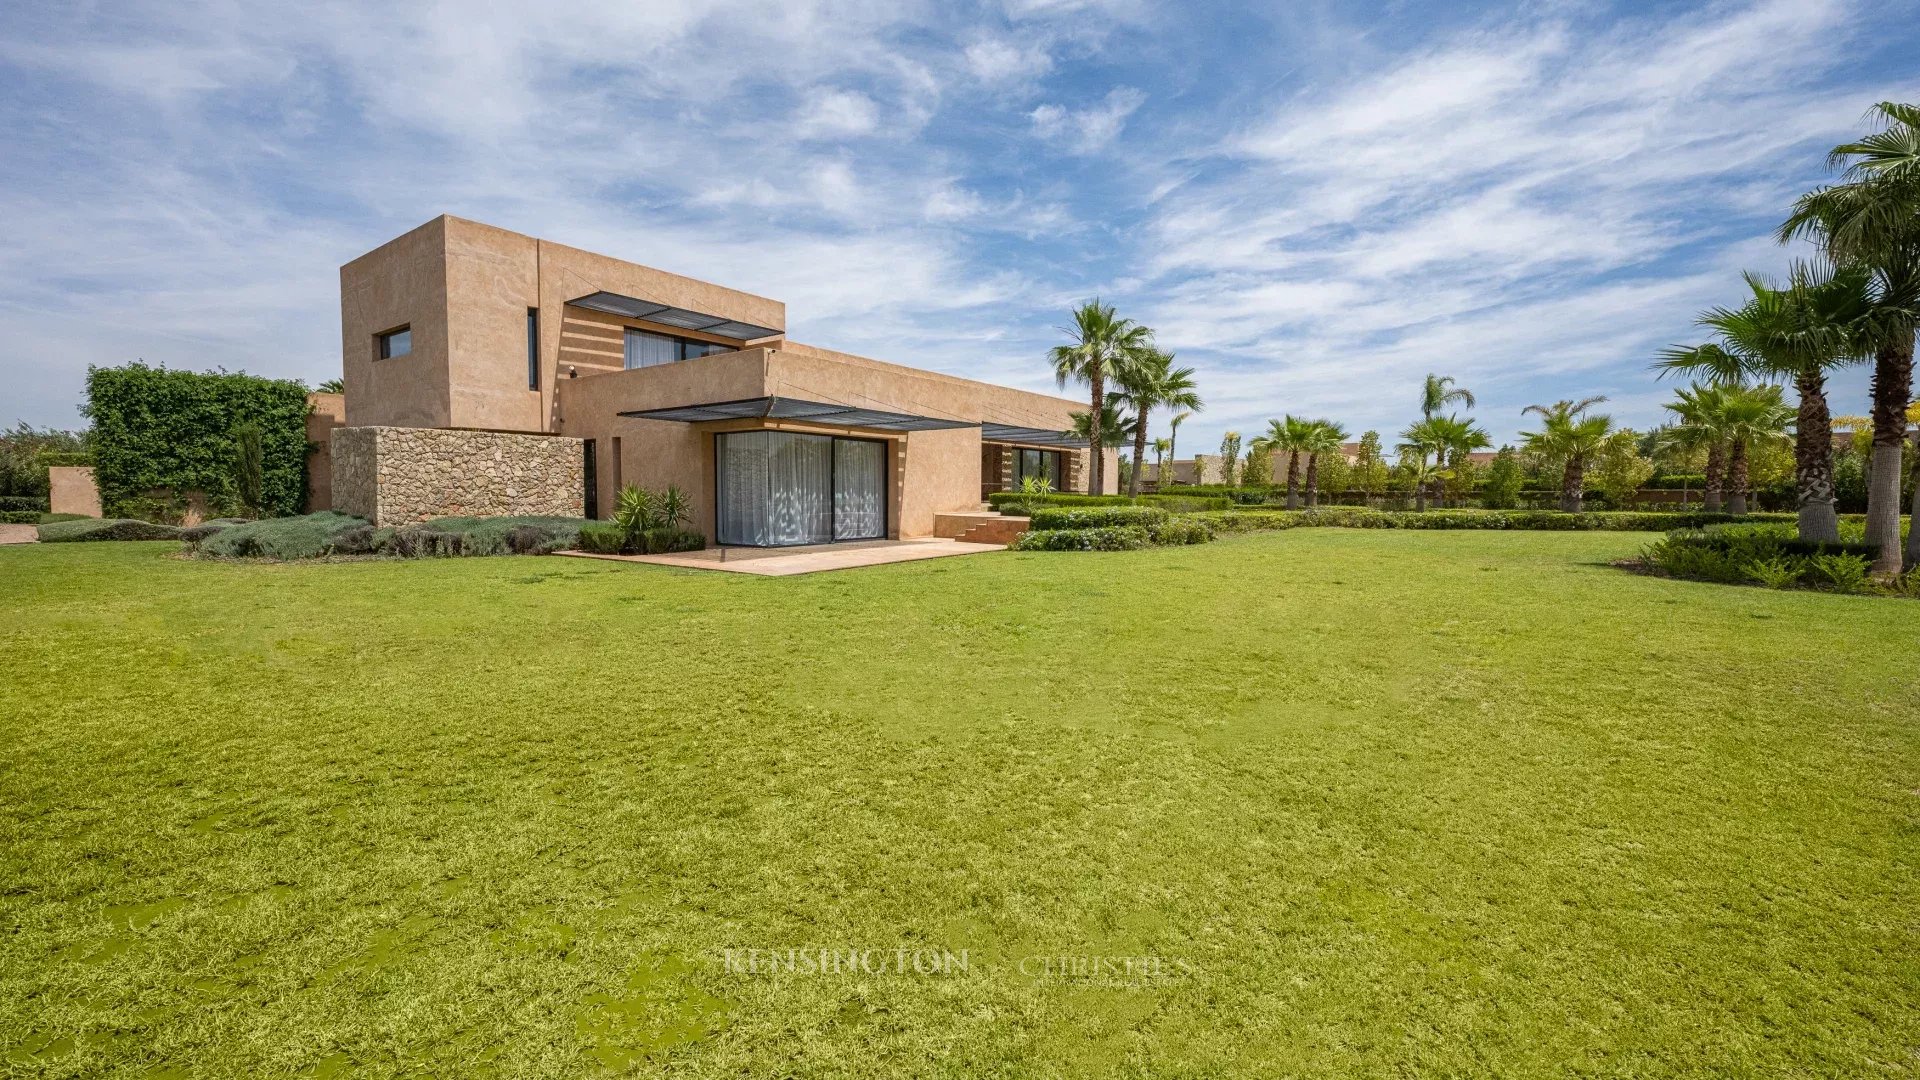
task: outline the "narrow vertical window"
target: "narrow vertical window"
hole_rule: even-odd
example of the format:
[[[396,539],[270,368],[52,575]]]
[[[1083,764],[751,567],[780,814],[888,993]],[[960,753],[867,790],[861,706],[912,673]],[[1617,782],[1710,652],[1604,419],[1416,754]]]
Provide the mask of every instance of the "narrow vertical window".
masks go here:
[[[540,388],[539,381],[539,325],[537,308],[528,308],[527,313],[527,369],[528,389],[536,391]]]

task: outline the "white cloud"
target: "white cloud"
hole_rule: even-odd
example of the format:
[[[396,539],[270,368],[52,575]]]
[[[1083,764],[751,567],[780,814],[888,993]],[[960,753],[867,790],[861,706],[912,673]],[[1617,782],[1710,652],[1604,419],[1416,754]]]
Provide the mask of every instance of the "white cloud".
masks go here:
[[[1042,104],[1029,114],[1034,132],[1043,139],[1059,143],[1072,152],[1086,154],[1102,150],[1120,134],[1127,120],[1145,100],[1146,94],[1132,87],[1117,87],[1110,91],[1099,105],[1077,111],[1057,104]]]
[[[976,41],[965,47],[964,58],[970,72],[979,80],[989,83],[999,83],[1030,80],[1046,73],[1052,66],[1052,59],[1044,44],[1031,42],[1024,43],[1001,37],[988,37]]]
[[[809,96],[796,121],[796,133],[804,139],[832,139],[871,134],[878,125],[879,110],[872,99],[857,91],[839,90],[821,90]]]

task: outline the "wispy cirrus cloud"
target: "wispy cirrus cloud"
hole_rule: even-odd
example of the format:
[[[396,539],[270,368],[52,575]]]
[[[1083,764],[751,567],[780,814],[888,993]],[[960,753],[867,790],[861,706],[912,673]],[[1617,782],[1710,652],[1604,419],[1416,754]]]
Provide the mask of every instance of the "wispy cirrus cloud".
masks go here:
[[[1611,392],[1652,418],[1643,358],[1650,347],[1686,335],[1693,309],[1725,298],[1739,268],[1783,258],[1764,233],[1789,195],[1819,176],[1820,156],[1879,97],[1920,96],[1907,58],[1920,34],[1887,0],[1736,3],[1653,16],[1596,4],[1499,14],[1465,8],[1287,9],[1221,7],[1203,21],[1146,0],[1010,0],[961,5],[843,0],[594,1],[558,20],[357,2],[275,11],[225,0],[133,1],[113,8],[17,4],[0,15],[0,209],[11,229],[0,254],[0,352],[16,417],[71,424],[85,364],[144,359],[319,379],[338,373],[337,265],[434,214],[452,212],[782,298],[798,339],[1038,389],[1052,388],[1042,357],[1071,303],[1097,293],[1146,321],[1199,372],[1212,407],[1181,433],[1196,446],[1290,408],[1388,429],[1405,421],[1405,391],[1427,370],[1447,370],[1474,385],[1498,434],[1521,403],[1583,391]]]

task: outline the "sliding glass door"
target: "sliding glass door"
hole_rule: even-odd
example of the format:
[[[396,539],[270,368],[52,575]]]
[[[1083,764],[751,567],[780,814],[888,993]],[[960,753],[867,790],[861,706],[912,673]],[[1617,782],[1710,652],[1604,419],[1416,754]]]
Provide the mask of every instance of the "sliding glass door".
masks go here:
[[[755,546],[787,546],[884,537],[886,533],[886,443],[878,441],[772,431],[753,431],[716,435],[716,477],[717,531],[720,544]]]

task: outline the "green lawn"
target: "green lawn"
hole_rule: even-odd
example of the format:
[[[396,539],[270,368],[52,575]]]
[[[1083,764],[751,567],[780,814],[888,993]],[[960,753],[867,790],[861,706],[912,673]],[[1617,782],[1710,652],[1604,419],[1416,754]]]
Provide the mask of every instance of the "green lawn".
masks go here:
[[[624,1069],[695,1076],[1911,1076],[1920,1071],[1920,606],[1904,601],[1720,587],[1633,575],[1609,567],[1647,535],[1307,530],[1118,555],[997,554],[780,580],[548,557],[259,566],[179,561],[164,542],[0,548],[0,1075],[536,1077]],[[730,973],[721,949],[875,949],[879,968],[900,948],[965,952],[965,969],[936,974]],[[1052,975],[1033,956],[1155,957],[1142,974]]]

